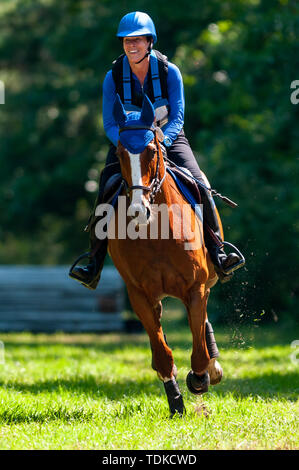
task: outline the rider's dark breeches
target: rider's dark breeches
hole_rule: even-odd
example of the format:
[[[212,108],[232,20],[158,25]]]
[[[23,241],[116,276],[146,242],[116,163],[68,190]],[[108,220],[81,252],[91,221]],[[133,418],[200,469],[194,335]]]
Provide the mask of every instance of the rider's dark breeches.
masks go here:
[[[210,193],[205,187],[207,183],[203,177],[196,159],[193,153],[188,140],[185,135],[183,129],[179,134],[176,139],[168,150],[167,155],[169,159],[175,163],[175,164],[188,169],[194,177],[198,179],[204,186],[199,185],[200,192],[203,206],[203,219],[215,233],[221,239],[219,224],[215,210],[215,204],[213,198]],[[207,246],[209,245],[211,240],[207,237],[205,237]]]
[[[106,183],[111,176],[117,173],[121,173],[121,170],[118,158],[116,155],[116,148],[111,142],[110,145],[108,153],[106,159],[105,166],[102,172],[101,173],[99,184],[99,191],[97,201],[98,204],[102,201],[103,191]]]

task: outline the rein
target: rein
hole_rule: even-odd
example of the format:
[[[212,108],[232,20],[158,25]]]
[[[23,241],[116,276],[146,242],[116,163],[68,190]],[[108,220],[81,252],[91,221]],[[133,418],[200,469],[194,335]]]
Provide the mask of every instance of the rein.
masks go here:
[[[150,192],[149,201],[152,205],[158,192],[159,192],[164,181],[166,176],[166,168],[163,176],[161,180],[159,178],[160,159],[164,160],[162,152],[157,136],[156,130],[149,126],[133,125],[125,127],[119,129],[119,133],[129,130],[150,130],[154,133],[155,139],[158,155],[157,164],[154,178],[151,182],[150,186],[135,185],[129,186],[125,180],[123,180],[126,185],[126,189],[127,195],[131,191],[136,189],[140,189],[146,192]]]

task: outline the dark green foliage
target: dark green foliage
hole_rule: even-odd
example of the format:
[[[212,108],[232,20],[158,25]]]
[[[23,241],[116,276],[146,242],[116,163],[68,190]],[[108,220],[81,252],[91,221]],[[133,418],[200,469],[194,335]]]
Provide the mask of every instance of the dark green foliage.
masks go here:
[[[296,287],[298,283],[298,184],[298,123],[299,105],[290,103],[291,82],[299,78],[298,58],[299,54],[298,38],[299,26],[298,3],[294,0],[211,0],[186,4],[180,1],[164,2],[89,0],[69,1],[45,0],[5,1],[0,4],[0,78],[6,85],[6,104],[0,106],[0,205],[1,217],[0,240],[0,262],[16,263],[20,262],[49,263],[69,262],[87,247],[87,238],[83,230],[96,194],[88,192],[85,185],[88,180],[97,180],[105,158],[107,142],[101,121],[101,88],[103,79],[113,60],[122,52],[120,43],[115,37],[118,23],[123,14],[136,9],[147,12],[155,19],[158,35],[158,48],[180,67],[184,78],[186,101],[186,131],[201,167],[217,190],[238,202],[239,208],[233,210],[219,202],[218,207],[223,220],[226,238],[243,250],[247,260],[247,270],[237,274],[230,284],[214,289],[221,318],[221,305],[236,313],[240,310],[247,316],[265,311],[267,315],[283,315],[285,311],[295,309]]]

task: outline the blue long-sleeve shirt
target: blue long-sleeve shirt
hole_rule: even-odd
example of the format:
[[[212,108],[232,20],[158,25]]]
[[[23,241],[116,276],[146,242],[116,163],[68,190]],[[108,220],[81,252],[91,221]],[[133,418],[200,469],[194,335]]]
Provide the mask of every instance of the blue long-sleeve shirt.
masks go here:
[[[183,80],[178,67],[170,62],[168,62],[167,86],[168,88],[168,99],[170,110],[168,117],[168,121],[162,128],[165,137],[168,137],[173,142],[182,128],[184,123],[184,112],[185,106]],[[119,135],[119,130],[113,116],[113,106],[116,95],[116,89],[112,74],[112,69],[106,75],[103,84],[103,119],[104,129],[109,140],[116,146],[117,146]],[[144,82],[143,89],[136,75],[132,72],[135,90],[138,92],[147,94],[148,86],[148,74],[146,77]]]

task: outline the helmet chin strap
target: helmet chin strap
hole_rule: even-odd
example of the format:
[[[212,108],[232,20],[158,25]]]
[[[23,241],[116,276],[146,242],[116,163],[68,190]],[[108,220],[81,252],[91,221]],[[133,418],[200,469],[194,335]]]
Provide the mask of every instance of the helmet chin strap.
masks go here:
[[[143,60],[151,54],[151,53],[149,50],[145,55],[140,61],[136,62],[136,64],[140,64]]]
[[[152,51],[153,44],[152,39],[149,44],[148,50],[144,57],[139,61],[135,63],[137,64],[140,64],[143,60],[151,54],[151,49]]]

